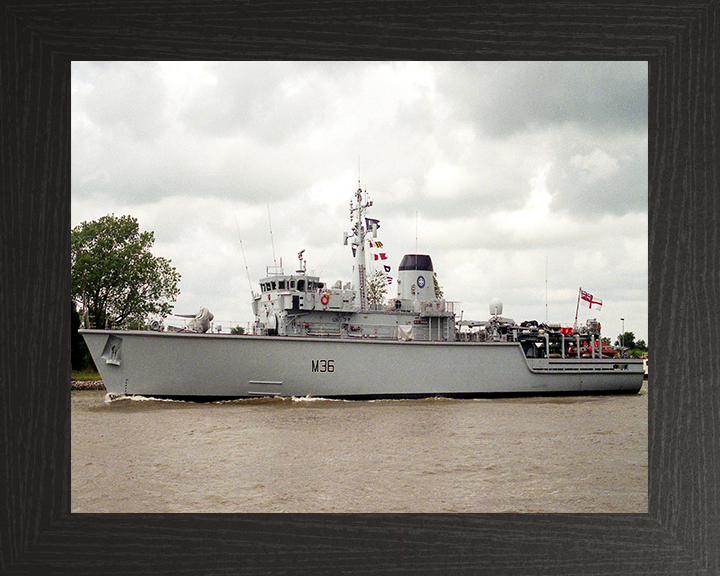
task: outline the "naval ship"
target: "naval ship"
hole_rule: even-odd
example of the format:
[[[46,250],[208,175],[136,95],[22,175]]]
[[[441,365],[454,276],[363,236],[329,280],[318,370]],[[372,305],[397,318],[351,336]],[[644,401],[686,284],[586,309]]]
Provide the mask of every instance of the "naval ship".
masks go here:
[[[270,396],[357,399],[443,397],[527,396],[567,394],[637,393],[643,384],[643,360],[609,356],[601,341],[600,324],[594,319],[581,326],[566,327],[533,321],[520,322],[502,316],[503,306],[497,298],[490,301],[489,320],[476,322],[457,320],[455,303],[444,300],[438,292],[433,264],[429,254],[406,254],[397,269],[397,295],[381,306],[368,293],[367,243],[377,237],[378,221],[365,216],[373,202],[359,186],[350,205],[351,231],[344,234],[344,244],[353,250],[353,282],[328,284],[309,272],[301,250],[297,270],[288,274],[280,267],[268,267],[251,302],[255,320],[250,334],[236,335],[208,331],[212,314],[204,307],[184,329],[168,330],[155,321],[148,330],[80,329],[108,392],[112,397],[130,395],[201,401]]]

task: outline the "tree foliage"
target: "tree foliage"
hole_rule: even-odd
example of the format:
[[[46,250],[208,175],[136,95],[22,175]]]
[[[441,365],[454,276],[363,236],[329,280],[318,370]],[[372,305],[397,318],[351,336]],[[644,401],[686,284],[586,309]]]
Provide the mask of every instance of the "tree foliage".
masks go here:
[[[619,334],[615,344],[617,346],[621,346],[626,348],[629,350],[634,349],[636,346],[635,340],[635,336],[633,332],[626,332],[620,336]]]
[[[90,368],[96,372],[96,368],[88,349],[82,337],[78,332],[81,323],[80,316],[76,308],[73,302],[71,314],[71,370],[80,371]]]
[[[101,328],[110,325],[120,326],[132,322],[145,323],[150,315],[168,316],[179,291],[178,285],[180,275],[167,259],[154,256],[151,251],[154,240],[154,232],[140,232],[137,220],[129,216],[118,217],[107,215],[95,221],[84,222],[71,231],[71,280],[73,301],[80,307],[85,306],[91,325]]]
[[[385,275],[381,270],[376,270],[366,282],[367,294],[367,299],[369,304],[380,305],[384,303],[388,288],[388,283]]]
[[[643,339],[636,341],[635,336],[633,332],[626,332],[618,337],[614,345],[623,347],[628,350],[628,355],[632,357],[640,357],[649,351],[646,343]]]
[[[439,284],[437,277],[437,273],[433,272],[433,278],[435,295],[437,299],[442,299],[444,296],[443,290]]]

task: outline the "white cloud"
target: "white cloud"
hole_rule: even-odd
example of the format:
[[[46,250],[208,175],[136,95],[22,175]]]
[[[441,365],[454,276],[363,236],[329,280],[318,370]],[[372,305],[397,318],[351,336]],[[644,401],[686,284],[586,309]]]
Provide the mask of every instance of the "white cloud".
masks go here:
[[[425,184],[428,196],[432,198],[441,199],[452,199],[464,193],[472,184],[474,179],[465,166],[461,165],[452,165],[446,162],[439,162],[428,170],[425,179]]]
[[[618,160],[599,148],[595,148],[590,154],[584,155],[575,155],[570,160],[571,164],[578,170],[580,178],[586,182],[593,182],[599,179],[604,179],[609,177],[616,173],[619,167]]]

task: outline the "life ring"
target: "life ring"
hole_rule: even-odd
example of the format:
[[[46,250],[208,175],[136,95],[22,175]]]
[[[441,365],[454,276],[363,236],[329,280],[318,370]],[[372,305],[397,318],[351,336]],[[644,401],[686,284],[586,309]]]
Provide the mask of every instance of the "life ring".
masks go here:
[[[323,305],[327,305],[329,302],[329,295],[328,293],[324,293],[321,297],[321,299],[320,300]]]

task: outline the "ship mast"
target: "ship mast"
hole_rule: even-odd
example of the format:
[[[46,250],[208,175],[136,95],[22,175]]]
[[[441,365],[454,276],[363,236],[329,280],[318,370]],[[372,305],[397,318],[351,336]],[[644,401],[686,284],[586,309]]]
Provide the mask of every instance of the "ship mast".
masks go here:
[[[355,202],[351,201],[350,206],[350,217],[353,225],[349,239],[352,244],[355,261],[354,272],[354,282],[358,289],[360,310],[367,310],[366,266],[365,253],[365,237],[370,230],[367,230],[364,224],[365,212],[368,207],[372,206],[372,201],[367,197],[367,191],[363,192],[358,181],[359,186],[355,193]]]

